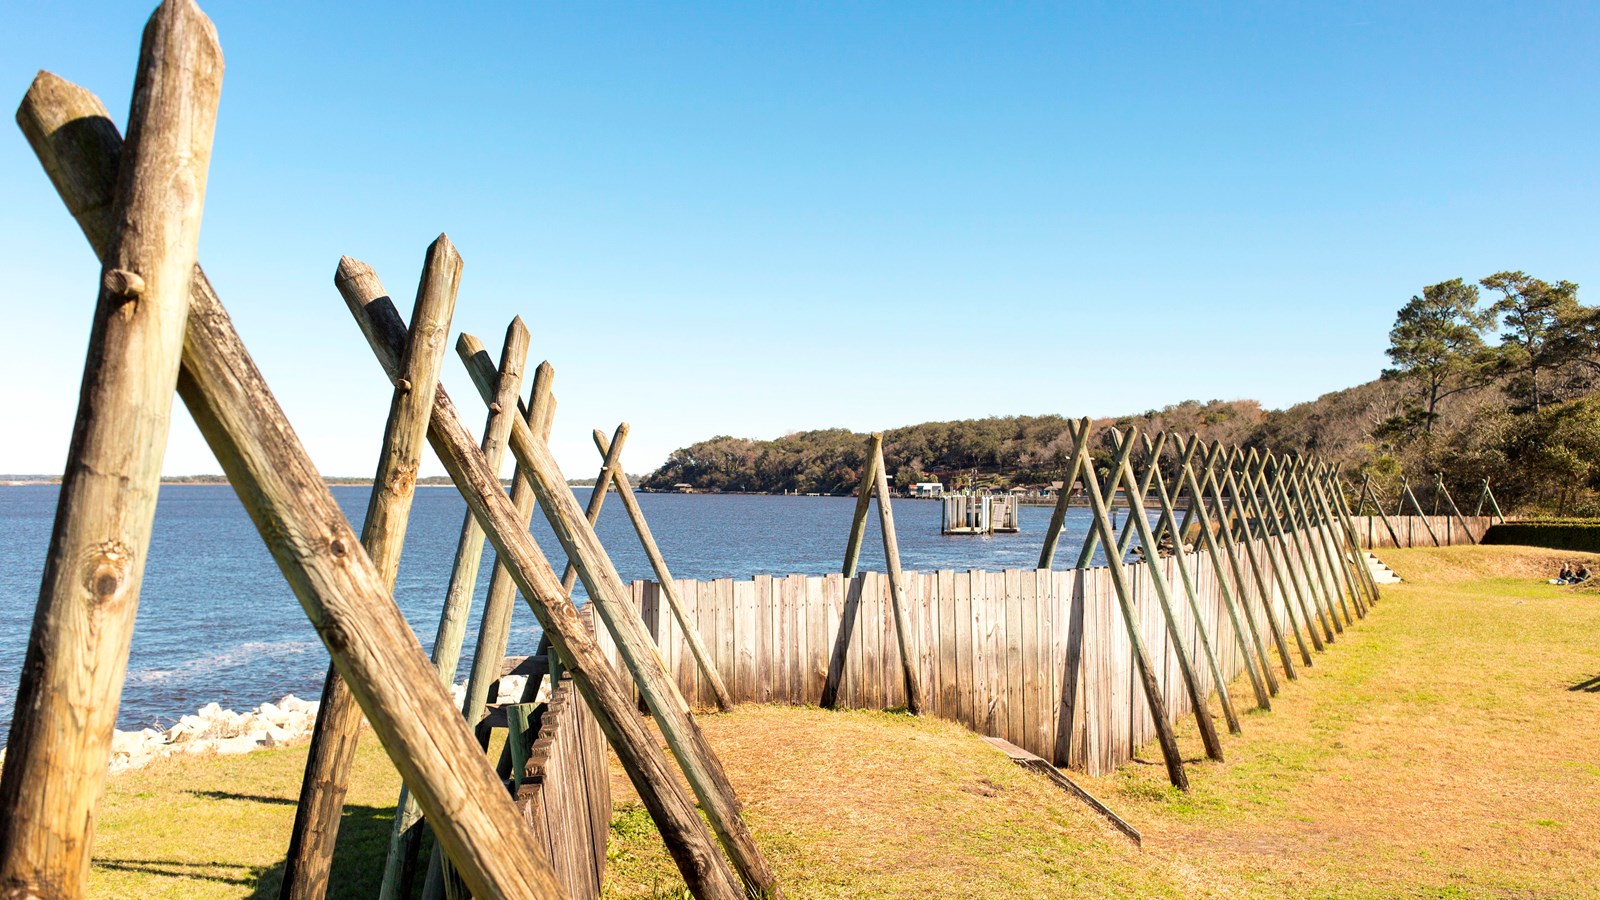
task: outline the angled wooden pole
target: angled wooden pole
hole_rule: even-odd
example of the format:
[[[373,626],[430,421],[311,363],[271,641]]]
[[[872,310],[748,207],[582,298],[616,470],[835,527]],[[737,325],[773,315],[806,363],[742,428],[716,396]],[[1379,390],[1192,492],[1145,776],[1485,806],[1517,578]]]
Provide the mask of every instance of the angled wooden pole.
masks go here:
[[[1442,496],[1452,514],[1460,524],[1470,543],[1474,545],[1478,543],[1477,539],[1473,534],[1469,525],[1457,506],[1444,482],[1442,472],[1436,474],[1437,493]]]
[[[1440,542],[1420,504],[1409,485],[1408,479],[1403,479],[1401,492],[1402,502],[1409,501],[1416,516],[1421,519],[1423,525],[1434,545],[1441,546]]]
[[[1262,490],[1262,506],[1280,545],[1280,554],[1286,562],[1291,582],[1298,576],[1303,588],[1300,594],[1300,602],[1308,633],[1319,650],[1325,649],[1325,644],[1335,640],[1335,631],[1325,612],[1321,585],[1313,579],[1314,574],[1320,574],[1320,567],[1314,571],[1301,542],[1302,529],[1298,528],[1286,490],[1284,466],[1271,452],[1261,453],[1261,464],[1258,470],[1258,482]]]
[[[1313,645],[1320,653],[1324,648],[1324,643],[1315,625],[1307,598],[1308,590],[1302,590],[1303,569],[1297,566],[1291,555],[1290,540],[1274,508],[1269,479],[1266,474],[1267,461],[1252,448],[1245,457],[1244,481],[1256,514],[1264,547],[1269,563],[1280,586],[1286,581],[1290,590],[1284,594],[1286,610],[1299,638],[1299,630],[1302,624]],[[1299,646],[1304,654],[1305,647],[1302,641]]]
[[[1213,483],[1218,508],[1223,508],[1223,489],[1234,499],[1238,511],[1240,532],[1237,542],[1243,549],[1256,585],[1258,599],[1279,656],[1286,677],[1294,681],[1298,677],[1288,650],[1285,631],[1278,619],[1273,606],[1273,581],[1269,579],[1256,551],[1258,542],[1251,524],[1251,510],[1239,487],[1233,468],[1238,462],[1239,451],[1235,447],[1219,465],[1220,478]],[[1310,656],[1302,641],[1297,641],[1304,660]],[[1234,536],[1229,532],[1225,531],[1229,540]]]
[[[630,596],[547,447],[535,437],[526,420],[520,417],[513,420],[510,448],[535,490],[539,506],[569,558],[576,559],[592,605],[613,635],[618,649],[685,775],[744,882],[751,890],[776,891],[776,881],[742,819],[732,786],[669,673]],[[538,550],[523,531],[508,522],[498,530],[484,527],[502,559],[517,558],[518,586],[525,597],[541,597],[540,608],[571,611],[573,625],[582,630],[573,607]],[[439,455],[448,467],[462,468],[455,480],[475,511],[487,515],[493,506],[512,513],[509,501],[491,476],[480,491],[476,477],[459,464],[477,454],[476,448],[453,439]],[[363,330],[386,369],[391,368],[398,321],[392,305],[374,303],[362,308]],[[578,641],[551,636],[553,648],[578,681],[579,668],[569,653]],[[432,421],[448,424],[463,435],[452,404],[447,416],[437,407]],[[693,876],[711,891],[706,872],[696,871]],[[449,403],[447,394],[439,393],[435,407]],[[593,646],[586,630],[582,640]],[[548,633],[553,624],[542,623]]]
[[[598,521],[606,494],[610,488],[612,468],[621,471],[620,456],[629,432],[627,423],[620,423],[613,436],[585,509],[585,517],[592,528]],[[555,655],[548,635],[541,633],[531,669],[523,688],[519,703],[530,703],[536,700],[540,685],[548,675],[553,686],[560,679],[560,664]],[[576,563],[569,558],[565,568],[561,584],[561,593],[569,599],[578,576]],[[476,359],[467,361],[468,374],[473,374],[475,384],[487,383],[489,368]],[[509,771],[511,756],[508,748],[503,748],[497,771]],[[519,484],[527,484],[519,466],[516,477]]]
[[[476,724],[483,716],[491,689],[499,681],[501,665],[506,653],[516,590],[515,583],[506,567],[499,564],[497,559],[488,588],[463,704],[463,715],[470,724]],[[541,437],[547,439],[552,425],[556,402],[552,393],[553,371],[542,365],[536,371],[529,412],[537,423]],[[531,486],[519,471],[513,475],[512,502],[524,527],[531,521],[535,499]],[[476,338],[463,332],[458,341],[458,352],[464,363],[471,365],[482,345]],[[495,401],[513,415],[518,415],[518,391],[514,389],[506,399]],[[502,365],[498,370],[502,376],[506,368]],[[487,353],[480,357],[488,363]]]
[[[740,891],[662,756],[639,722],[630,700],[542,554],[520,523],[499,479],[462,425],[448,394],[440,387],[429,427],[434,448],[504,563],[509,564],[523,597],[528,600],[578,689],[588,703],[657,824],[685,880],[697,896],[733,897]],[[605,555],[591,526],[576,539],[573,521],[588,523],[545,446],[537,442],[524,412],[513,419],[510,447],[533,486],[539,503],[572,557],[577,551],[576,540],[584,540],[579,572],[598,570]],[[403,329],[387,297],[372,297],[350,306],[382,367],[393,377]],[[617,641],[631,669],[648,699],[667,677],[636,611],[632,612],[635,629],[622,632]],[[606,561],[607,583],[585,576],[592,602],[615,636],[630,607],[619,579]],[[702,773],[694,768],[700,760],[682,748],[681,720],[690,718],[679,695],[674,717],[662,729],[680,760],[693,786]],[[715,814],[726,814],[725,803]],[[643,668],[653,658],[654,669]],[[461,862],[450,854],[459,871]]]
[[[1154,669],[1140,633],[1131,584],[1122,560],[1107,553],[1107,567],[1115,589],[1135,660],[1137,673],[1144,690],[1171,783],[1182,790],[1188,790],[1187,777]],[[1094,519],[1094,527],[1107,547],[1114,547],[1118,535],[1110,520],[1104,497],[1092,465],[1084,465],[1081,474]],[[1113,478],[1125,463],[1134,441],[1123,441],[1112,468]],[[1081,436],[1085,447],[1091,421],[1086,417],[1077,424],[1074,435],[1075,439]]]
[[[1313,498],[1307,482],[1308,466],[1304,459],[1297,456],[1289,461],[1290,480],[1300,520],[1306,529],[1312,557],[1317,560],[1328,584],[1330,613],[1335,626],[1342,633],[1345,625],[1354,622],[1346,598],[1346,592],[1354,590],[1348,579],[1350,574],[1345,570],[1329,534],[1327,520]]]
[[[1346,532],[1342,518],[1328,500],[1319,465],[1311,460],[1302,460],[1303,478],[1308,497],[1323,523],[1327,554],[1342,577],[1349,597],[1349,605],[1345,606],[1342,597],[1346,622],[1353,623],[1354,618],[1349,607],[1353,605],[1355,617],[1365,618],[1364,594],[1366,583],[1363,573],[1366,569],[1365,551],[1358,544],[1352,554],[1345,545]],[[1354,535],[1353,526],[1349,534]]]
[[[1156,474],[1151,482],[1161,510],[1157,531],[1158,536],[1164,530],[1173,536],[1174,544],[1173,557],[1181,578],[1200,646],[1213,680],[1230,732],[1234,734],[1241,734],[1241,725],[1231,702],[1225,678],[1216,655],[1212,636],[1206,628],[1205,617],[1199,605],[1199,595],[1195,578],[1191,573],[1189,555],[1184,549],[1172,501],[1160,472],[1161,450],[1166,445],[1166,436],[1164,432],[1154,443],[1147,435],[1141,436],[1147,467]]]
[[[1206,473],[1203,482],[1188,461],[1205,446],[1196,436],[1187,442],[1177,435],[1174,444],[1183,461],[1180,489],[1187,490],[1190,498],[1189,508],[1195,515],[1200,531],[1201,544],[1206,549],[1236,637],[1241,646],[1258,708],[1270,710],[1270,696],[1276,694],[1278,689],[1259,630],[1248,606],[1246,580],[1241,562],[1228,537],[1227,523],[1213,524],[1208,512],[1207,490],[1214,482],[1214,467],[1221,444],[1214,445],[1207,451],[1203,461]],[[1218,534],[1224,536],[1219,547]],[[1232,573],[1232,587],[1228,577]]]
[[[1371,496],[1377,513],[1397,548],[1402,545],[1397,532],[1376,495],[1375,491],[1370,484],[1370,475],[1364,476],[1363,488],[1366,493],[1363,496],[1363,503],[1366,496]]]
[[[733,700],[695,623],[688,613],[675,581],[653,536],[619,459],[612,463],[611,480],[640,540],[641,544],[671,611],[686,639],[700,672],[712,689],[719,709],[729,711],[733,706]],[[596,447],[602,457],[609,456],[610,445],[603,433],[595,429],[593,436]]]
[[[108,763],[147,556],[188,309],[188,287],[197,252],[223,63],[212,22],[191,2],[173,0],[157,8],[144,29],[129,120],[131,136],[118,173],[114,157],[104,161],[105,189],[95,197],[106,220],[102,263],[77,412],[16,700],[0,790],[0,891],[14,897],[81,897],[88,877],[96,811]],[[41,72],[17,118],[41,158],[69,121],[45,122],[29,104],[59,91],[58,79]]]
[[[1367,489],[1370,482],[1370,473],[1363,473],[1362,488],[1358,501],[1358,505],[1355,511],[1354,515],[1359,517],[1363,515],[1367,498]]]
[[[1145,562],[1152,579],[1167,631],[1208,757],[1217,761],[1223,761],[1223,751],[1208,704],[1208,698],[1195,671],[1192,651],[1180,628],[1173,608],[1172,591],[1160,561],[1155,538],[1145,514],[1140,481],[1136,476],[1126,454],[1120,454],[1122,462],[1118,470],[1111,474],[1112,481],[1121,480],[1130,505],[1129,518],[1145,551]],[[1125,438],[1112,429],[1114,449],[1121,450],[1121,443],[1133,444],[1136,438],[1136,430],[1131,428]],[[1152,455],[1148,472],[1156,471],[1158,460]],[[1145,480],[1144,485],[1147,491],[1150,480]]]
[[[875,487],[876,469],[881,451],[882,433],[874,433],[871,438],[857,495],[857,502],[854,509],[841,571],[844,579],[852,579],[856,574],[860,551],[865,532],[872,493]]]
[[[1072,489],[1082,469],[1089,465],[1087,441],[1087,430],[1078,433],[1068,422],[1069,434],[1073,436],[1074,446],[1070,462],[1062,483],[1062,490],[1053,509],[1043,542],[1037,568],[1047,570],[1052,568],[1054,558],[1064,526]]]
[[[1487,495],[1487,487],[1489,479],[1485,477],[1482,482],[1475,506],[1474,517],[1482,517],[1483,508]]]
[[[1337,471],[1327,466],[1321,466],[1322,477],[1319,481],[1319,488],[1324,497],[1324,501],[1342,526],[1346,542],[1350,550],[1352,564],[1367,590],[1367,603],[1375,603],[1379,598],[1379,591],[1366,563],[1365,552],[1360,546],[1347,506],[1342,485],[1338,478]],[[1359,614],[1365,615],[1365,609],[1358,609]]]
[[[469,511],[461,529],[445,601],[430,657],[443,685],[451,687],[458,666],[466,622],[475,589],[484,542],[484,534]],[[491,467],[499,470],[509,432],[508,415],[514,415],[530,338],[525,326],[519,317],[508,326],[502,354],[497,398],[500,411],[492,412],[485,426],[482,448]],[[412,864],[420,844],[422,810],[405,786],[401,786],[378,896],[387,900],[408,894]],[[425,393],[416,392],[417,382],[406,379],[415,388],[408,393],[421,401],[425,414],[432,411],[432,388],[439,380],[436,372]],[[357,289],[361,293],[385,293],[380,283]],[[418,449],[426,435],[426,418],[418,438]],[[351,760],[344,760],[342,771],[347,772]],[[376,279],[367,268],[368,277]],[[443,332],[448,335],[448,321]]]
[[[1327,615],[1336,632],[1342,634],[1348,618],[1340,618],[1341,607],[1347,612],[1339,569],[1326,550],[1324,524],[1303,483],[1305,464],[1297,455],[1285,454],[1278,459],[1285,471],[1283,490],[1293,520],[1297,525],[1307,557],[1311,560],[1316,571]]]
[[[501,664],[505,656],[516,588],[509,572],[497,559],[492,571],[462,707],[464,718],[475,727],[484,715],[490,687],[498,682]],[[536,425],[541,440],[547,440],[552,427],[557,402],[552,392],[553,368],[546,363],[537,368],[527,410],[529,425]],[[447,893],[446,879],[455,884],[456,877],[436,843],[429,857],[423,892],[424,900],[443,900]],[[519,470],[514,472],[511,498],[523,530],[529,527],[535,502],[531,486]],[[517,388],[495,403],[519,416]],[[481,348],[482,342],[463,332],[464,348],[469,351]],[[462,352],[463,341],[458,341],[458,353],[469,366],[479,355],[475,352]],[[408,885],[412,857],[407,855],[400,883]],[[496,472],[500,472],[500,459],[490,462]],[[534,684],[533,697],[537,696],[538,683]],[[512,743],[508,741],[506,747],[508,754]]]
[[[1484,487],[1484,493],[1494,516],[1503,524],[1506,520],[1497,502],[1488,479],[1486,477]]]
[[[432,391],[438,382],[461,275],[461,258],[443,235],[429,247],[417,293],[400,380],[393,394],[381,453],[363,525],[362,544],[378,568],[386,591],[393,592],[415,489],[417,473],[425,446]],[[362,711],[335,665],[330,667],[324,685],[302,783],[280,894],[286,900],[314,900],[325,895],[350,772],[361,730]],[[373,290],[384,291],[369,267],[341,263],[336,278],[338,282],[368,280]]]
[[[1266,458],[1272,466],[1272,489],[1280,518],[1306,579],[1318,623],[1323,628],[1323,643],[1332,645],[1344,631],[1344,623],[1339,621],[1338,598],[1339,589],[1317,551],[1311,520],[1304,513],[1294,486],[1294,468],[1289,456],[1266,452]]]
[[[904,594],[904,577],[901,569],[899,552],[884,458],[882,452],[882,434],[873,434],[872,447],[875,454],[875,488],[880,516],[880,524],[891,598],[892,613],[896,622],[898,645],[902,659],[908,710],[912,715],[919,715],[925,706],[922,688]]]
[[[1266,472],[1267,462],[1255,449],[1241,453],[1243,466],[1241,481],[1245,482],[1268,562],[1281,589],[1286,583],[1288,588],[1284,595],[1286,612],[1296,634],[1297,643],[1304,658],[1310,657],[1301,634],[1302,628],[1316,651],[1324,651],[1324,643],[1316,625],[1307,596],[1308,588],[1302,589],[1303,570],[1295,564],[1287,534],[1273,507],[1268,478]],[[1307,658],[1305,664],[1312,665],[1312,661]]]
[[[383,586],[378,571],[358,541],[263,380],[203,272],[193,266],[178,391],[290,585],[404,779],[416,790],[430,816],[445,824],[439,835],[475,894],[508,897],[553,897],[560,889],[508,796],[433,674],[419,643]],[[17,116],[42,163],[97,254],[104,254],[113,225],[110,198],[121,138],[92,93],[43,73]],[[395,369],[407,334],[396,312]]]

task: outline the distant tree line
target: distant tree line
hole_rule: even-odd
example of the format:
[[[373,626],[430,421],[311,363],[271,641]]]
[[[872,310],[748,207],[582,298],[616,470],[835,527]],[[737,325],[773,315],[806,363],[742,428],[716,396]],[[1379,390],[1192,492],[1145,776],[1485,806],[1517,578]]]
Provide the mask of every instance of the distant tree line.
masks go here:
[[[1169,430],[1236,445],[1309,453],[1341,465],[1347,473],[1369,474],[1382,495],[1392,499],[1405,475],[1425,504],[1431,504],[1433,473],[1440,472],[1458,501],[1470,507],[1483,478],[1490,478],[1503,508],[1563,515],[1600,515],[1600,309],[1582,304],[1572,281],[1549,282],[1518,272],[1498,272],[1474,283],[1458,278],[1428,286],[1398,309],[1387,352],[1392,365],[1373,381],[1281,410],[1264,410],[1253,400],[1189,402],[1096,422],[1146,432]],[[884,431],[884,456],[896,487],[933,479],[951,487],[1043,487],[1062,477],[1072,449],[1064,417],[1046,414],[925,423]],[[857,487],[865,461],[866,434],[828,428],[764,440],[718,436],[675,451],[660,469],[641,480],[646,489],[669,490],[681,483],[706,491],[849,494]],[[1102,466],[1111,449],[1103,443],[1091,449]]]

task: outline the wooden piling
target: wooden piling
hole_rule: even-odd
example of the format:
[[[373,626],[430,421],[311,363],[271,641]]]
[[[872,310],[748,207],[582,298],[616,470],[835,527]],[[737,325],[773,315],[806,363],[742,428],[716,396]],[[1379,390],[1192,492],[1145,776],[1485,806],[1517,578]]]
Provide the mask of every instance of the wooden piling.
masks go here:
[[[1380,596],[1380,592],[1366,563],[1365,554],[1358,541],[1353,523],[1350,518],[1342,487],[1336,471],[1324,465],[1323,485],[1323,492],[1329,499],[1325,500],[1337,514],[1352,555],[1353,564],[1367,588],[1369,603],[1376,603]]]
[[[0,792],[0,889],[9,896],[81,897],[89,871],[96,810],[107,768],[153,521],[201,224],[223,61],[213,25],[192,1],[169,0],[154,11],[144,31],[129,118],[130,136],[118,174],[113,152],[99,162],[103,185],[81,185],[76,174],[46,166],[65,200],[91,193],[97,208],[70,207],[80,218],[104,216],[101,271],[76,417],[33,623],[19,683]],[[58,140],[111,143],[105,129],[54,118],[46,107],[71,87],[41,72],[18,113],[19,123],[36,153],[48,161]],[[90,115],[106,115],[96,101]]]
[[[1214,483],[1218,508],[1223,509],[1223,489],[1235,499],[1239,520],[1240,535],[1237,544],[1243,548],[1249,571],[1254,577],[1261,608],[1277,650],[1285,677],[1294,681],[1298,677],[1288,650],[1285,631],[1278,619],[1272,603],[1274,582],[1267,578],[1265,569],[1256,553],[1257,542],[1251,522],[1251,508],[1241,492],[1233,468],[1238,462],[1239,451],[1234,447],[1219,468],[1221,475]],[[1296,630],[1296,637],[1303,659],[1309,660],[1309,654]],[[1224,528],[1225,539],[1232,540],[1231,530]],[[1284,591],[1285,605],[1287,610],[1287,592]]]
[[[429,431],[433,446],[502,559],[509,563],[518,585],[607,736],[657,824],[685,880],[698,896],[736,897],[740,890],[706,834],[703,820],[695,813],[656,745],[639,724],[630,699],[614,679],[609,666],[537,546],[516,521],[514,507],[460,422],[446,391],[437,392]],[[570,559],[576,557],[593,605],[612,632],[642,692],[662,707],[663,731],[692,784],[706,787],[706,773],[690,753],[681,722],[690,718],[679,694],[673,707],[663,702],[663,684],[677,694],[661,667],[661,661],[617,577],[577,504],[547,448],[538,443],[526,421],[514,418],[510,446]],[[400,331],[398,316],[386,298],[374,298],[356,312],[378,360],[393,377]],[[715,823],[737,818],[736,807],[710,792],[700,799]],[[697,750],[704,742],[696,728],[686,734]]]
[[[401,774],[441,828],[439,838],[461,867],[472,890],[486,897],[548,897],[560,890],[509,798],[431,671],[420,645],[382,585],[378,571],[359,543],[240,340],[212,287],[197,266],[193,269],[178,391],[296,595]],[[113,221],[109,199],[121,137],[91,93],[47,74],[35,81],[53,80],[54,90],[30,92],[18,117],[43,165],[97,253],[104,255]],[[405,345],[405,328],[395,313],[397,349]]]
[[[1419,518],[1433,543],[1436,547],[1442,544],[1433,529],[1430,521],[1409,485],[1409,479],[1402,478],[1401,502],[1409,501],[1416,516]]]
[[[1072,488],[1082,468],[1091,465],[1088,456],[1086,433],[1079,433],[1069,421],[1067,429],[1075,442],[1069,465],[1062,482],[1063,486],[1053,510],[1044,538],[1036,569],[1047,570],[1051,569],[1069,505]]]

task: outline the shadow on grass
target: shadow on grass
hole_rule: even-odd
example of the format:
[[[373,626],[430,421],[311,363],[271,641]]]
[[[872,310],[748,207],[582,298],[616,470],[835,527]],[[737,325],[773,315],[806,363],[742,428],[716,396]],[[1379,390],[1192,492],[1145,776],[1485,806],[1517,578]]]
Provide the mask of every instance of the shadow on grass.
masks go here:
[[[241,794],[214,790],[199,791],[195,789],[185,792],[192,796],[215,800],[234,800],[266,804],[296,806],[296,801],[288,798]]]
[[[340,825],[327,892],[327,897],[374,897],[379,893],[389,837],[395,809],[346,805]],[[248,896],[254,900],[279,897],[285,862],[280,861],[256,872],[253,880],[254,890]],[[220,792],[202,792],[220,799],[245,799],[263,803],[294,805],[295,801],[269,797],[248,797]],[[288,850],[286,835],[284,850]]]
[[[1580,682],[1570,687],[1568,691],[1600,692],[1600,676],[1596,676],[1585,681]]]
[[[193,881],[204,881],[243,886],[256,884],[264,870],[254,867],[242,867],[235,864],[216,861],[201,863],[172,860],[112,859],[95,859],[94,864],[95,868]],[[208,873],[206,869],[232,870],[240,874],[232,875]]]

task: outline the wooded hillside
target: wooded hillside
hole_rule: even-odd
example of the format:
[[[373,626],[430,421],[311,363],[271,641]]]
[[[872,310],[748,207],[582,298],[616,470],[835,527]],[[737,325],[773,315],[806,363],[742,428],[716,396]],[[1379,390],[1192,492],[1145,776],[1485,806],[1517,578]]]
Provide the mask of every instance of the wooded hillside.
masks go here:
[[[1579,303],[1575,283],[1542,281],[1518,272],[1501,272],[1474,284],[1457,279],[1429,286],[1399,309],[1387,352],[1394,365],[1372,381],[1281,410],[1264,410],[1255,400],[1184,402],[1156,410],[1096,422],[1147,432],[1169,430],[1240,445],[1315,454],[1357,474],[1369,472],[1382,495],[1393,498],[1403,475],[1410,478],[1425,503],[1431,502],[1433,474],[1441,471],[1455,496],[1474,498],[1483,478],[1490,478],[1503,507],[1570,515],[1600,515],[1600,310]],[[884,431],[884,456],[897,488],[932,479],[954,488],[972,481],[986,487],[1043,486],[1062,477],[1071,449],[1064,416],[1040,415],[923,423]],[[854,490],[861,475],[867,435],[829,428],[764,440],[719,436],[679,449],[642,486],[667,491],[679,483],[710,491],[845,494]]]

